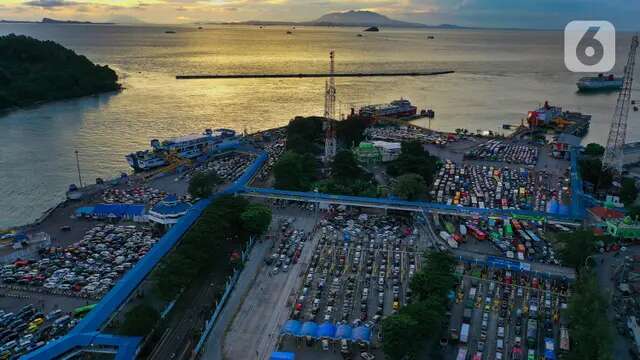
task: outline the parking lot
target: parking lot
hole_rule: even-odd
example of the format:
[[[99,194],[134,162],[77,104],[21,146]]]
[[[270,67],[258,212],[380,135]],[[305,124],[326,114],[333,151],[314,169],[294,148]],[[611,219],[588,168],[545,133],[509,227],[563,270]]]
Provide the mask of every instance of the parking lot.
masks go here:
[[[107,292],[124,273],[132,267],[157,242],[157,238],[153,237],[150,228],[131,225],[100,224],[95,226],[87,231],[83,239],[67,247],[53,247],[40,249],[38,260],[18,260],[11,264],[3,265],[0,277],[2,281],[2,286],[10,289],[94,299],[98,299]]]
[[[0,307],[0,359],[16,358],[23,354],[34,350],[44,345],[48,341],[66,334],[69,329],[73,328],[80,317],[86,313],[83,308],[77,308],[76,316],[71,312],[66,312],[61,309],[54,309],[45,313],[39,306],[29,303],[25,305],[16,306],[13,304],[8,308]]]
[[[291,308],[289,319],[306,323],[310,322],[318,324],[329,323],[336,326],[349,325],[355,332],[357,328],[367,328],[365,339],[335,340],[320,336],[303,336],[305,346],[290,337],[284,337],[283,348],[314,357],[313,352],[334,357],[339,354],[346,358],[365,352],[364,356],[379,354],[378,348],[383,337],[378,328],[382,317],[396,312],[411,300],[410,279],[420,267],[423,247],[419,231],[410,217],[387,216],[363,212],[358,209],[338,211],[334,208],[321,221],[317,231],[318,241]]]
[[[568,333],[562,309],[566,308],[568,291],[568,285],[565,281],[537,278],[525,273],[459,264],[456,271],[462,278],[456,294],[456,300],[452,309],[448,353],[451,359],[523,359],[556,358],[558,354],[568,349]]]
[[[447,159],[437,174],[429,196],[437,202],[452,205],[460,205],[468,207],[508,209],[517,209],[561,213],[569,211],[569,193],[570,189],[568,176],[557,177],[551,172],[543,170],[533,170],[526,168],[495,167],[491,165],[457,164]]]
[[[464,158],[468,160],[483,160],[499,162],[503,162],[511,164],[521,164],[534,166],[538,162],[539,152],[539,147],[518,142],[493,139],[473,147],[464,154]]]
[[[507,258],[522,261],[535,262],[546,264],[559,265],[560,262],[556,255],[555,249],[546,241],[547,234],[559,231],[571,231],[564,226],[546,225],[540,221],[525,220],[510,218],[477,217],[472,219],[455,216],[433,214],[430,220],[434,222],[434,228],[440,239],[442,245],[491,255],[498,254]]]

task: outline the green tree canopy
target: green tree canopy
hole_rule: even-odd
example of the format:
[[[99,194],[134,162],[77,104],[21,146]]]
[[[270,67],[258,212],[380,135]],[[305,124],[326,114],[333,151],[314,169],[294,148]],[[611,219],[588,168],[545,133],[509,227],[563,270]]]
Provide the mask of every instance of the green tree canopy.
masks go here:
[[[45,101],[52,101],[90,95],[108,91],[114,91],[119,89],[118,78],[115,72],[107,66],[96,65],[86,58],[52,41],[42,41],[26,36],[10,34],[0,37],[0,103],[0,111],[13,107],[22,107]]]
[[[565,265],[576,269],[580,269],[585,265],[586,259],[594,253],[596,238],[590,230],[579,230],[577,231],[563,233],[559,235],[558,240],[562,244],[562,248],[559,251],[559,256]]]
[[[371,120],[357,116],[353,116],[341,121],[336,123],[336,135],[339,141],[347,147],[350,148],[358,145],[364,138],[364,133],[365,129],[369,126]]]
[[[573,288],[574,292],[569,301],[568,312],[569,324],[572,343],[571,352],[567,354],[567,360],[612,360],[611,350],[612,338],[610,323],[607,317],[608,304],[600,289],[594,274],[589,271],[585,270],[580,275]]]
[[[245,229],[254,235],[261,235],[267,231],[271,222],[272,218],[272,212],[270,208],[262,204],[251,204],[247,206],[247,209],[240,215]]]
[[[312,155],[308,154],[301,155],[292,151],[286,151],[274,166],[275,183],[275,187],[279,189],[305,191],[309,190],[317,171],[317,165],[315,160]]]
[[[590,143],[586,145],[584,153],[587,155],[592,156],[601,156],[605,153],[605,148],[599,144],[595,143]]]
[[[382,330],[384,339],[382,348],[386,359],[391,360],[402,360],[409,356],[414,357],[420,349],[420,343],[414,335],[420,331],[420,325],[417,320],[406,314],[401,313],[390,316],[382,320]]]
[[[339,181],[346,182],[352,181],[361,177],[363,173],[362,169],[360,168],[354,155],[351,151],[347,150],[343,150],[338,152],[334,158],[331,166],[332,172],[332,176],[335,180]]]
[[[408,141],[401,144],[401,153],[395,161],[390,162],[387,168],[387,173],[393,176],[398,176],[409,173],[413,173],[421,176],[429,187],[433,182],[435,173],[437,170],[438,159],[428,153],[420,142],[416,141]]]
[[[402,199],[407,200],[416,200],[421,198],[425,192],[426,188],[426,185],[423,177],[417,174],[408,173],[398,177],[394,186],[393,187],[393,193]]]
[[[148,304],[143,303],[135,306],[125,314],[125,319],[121,327],[121,334],[128,336],[146,336],[153,328],[160,318],[160,315],[157,310]]]
[[[635,180],[631,178],[623,178],[622,181],[620,193],[620,199],[625,206],[625,207],[629,207],[633,205],[638,195],[638,189],[636,186]]]
[[[216,186],[221,183],[221,180],[215,171],[211,170],[206,172],[196,172],[191,178],[189,182],[188,191],[193,197],[204,198],[208,198],[213,192]]]
[[[317,145],[323,135],[322,128],[324,119],[320,117],[297,117],[290,121],[287,127],[287,150],[295,152],[299,154],[307,154],[305,153],[316,154],[320,151]]]
[[[600,159],[595,158],[591,159],[583,159],[579,161],[579,167],[581,176],[584,180],[589,182],[594,185],[594,191],[597,191],[601,189],[606,189],[610,187],[612,183],[613,179],[613,174],[608,170],[602,170],[602,163]]]

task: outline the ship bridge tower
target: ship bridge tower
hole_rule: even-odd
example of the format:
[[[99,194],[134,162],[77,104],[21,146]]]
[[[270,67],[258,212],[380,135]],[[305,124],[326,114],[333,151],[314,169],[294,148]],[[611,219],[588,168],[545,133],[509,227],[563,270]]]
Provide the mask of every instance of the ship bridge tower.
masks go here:
[[[335,53],[332,49],[330,52],[330,61],[329,78],[325,84],[325,90],[324,119],[323,128],[325,135],[324,162],[329,162],[335,157],[336,153],[337,144],[335,126],[336,91],[334,74],[335,72],[335,66],[334,57]]]

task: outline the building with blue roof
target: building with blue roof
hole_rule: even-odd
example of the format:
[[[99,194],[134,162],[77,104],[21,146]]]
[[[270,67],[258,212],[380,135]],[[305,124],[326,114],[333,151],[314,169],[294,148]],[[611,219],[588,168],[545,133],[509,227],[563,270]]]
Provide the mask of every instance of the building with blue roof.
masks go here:
[[[148,220],[155,223],[168,227],[170,227],[177,223],[187,212],[191,208],[191,204],[180,201],[174,194],[170,194],[148,211]]]

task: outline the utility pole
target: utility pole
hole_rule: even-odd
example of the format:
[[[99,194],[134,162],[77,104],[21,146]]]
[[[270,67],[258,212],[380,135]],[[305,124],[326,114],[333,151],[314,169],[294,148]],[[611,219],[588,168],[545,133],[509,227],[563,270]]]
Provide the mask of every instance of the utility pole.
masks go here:
[[[79,157],[79,153],[76,149],[75,152],[76,160],[78,176],[80,188],[84,187],[83,186],[81,174],[80,168]]]

